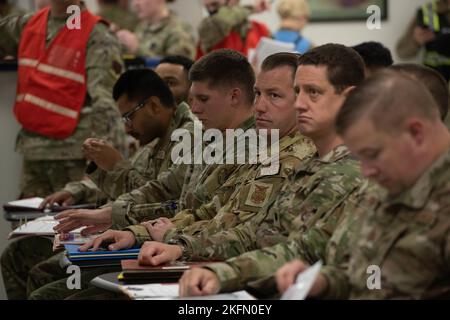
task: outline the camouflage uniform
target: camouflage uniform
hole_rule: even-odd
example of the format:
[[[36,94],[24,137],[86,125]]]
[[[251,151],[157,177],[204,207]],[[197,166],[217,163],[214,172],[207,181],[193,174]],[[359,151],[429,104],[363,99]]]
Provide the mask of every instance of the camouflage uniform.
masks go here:
[[[450,217],[449,213],[450,197],[450,151],[447,151],[427,170],[420,177],[413,186],[394,197],[385,196],[375,197],[368,192],[360,212],[364,215],[361,223],[350,242],[348,268],[342,268],[339,263],[327,265],[322,271],[329,283],[328,290],[324,296],[330,298],[373,299],[441,299],[450,297]],[[368,277],[367,268],[372,265],[379,266],[381,273],[381,289],[368,289]]]
[[[281,138],[279,148],[279,163],[275,171],[266,173],[261,170],[268,168],[269,162],[242,165],[224,184],[222,188],[235,188],[227,202],[223,204],[216,198],[197,209],[181,211],[172,220],[176,227],[165,234],[163,242],[169,242],[177,234],[195,235],[200,232],[205,232],[212,234],[224,229],[228,229],[252,219],[261,214],[264,208],[275,199],[288,177],[300,164],[302,160],[313,155],[315,149],[311,141],[299,133],[295,133]],[[152,239],[144,226],[134,226],[126,228],[135,234],[138,244]]]
[[[220,188],[232,173],[238,169],[239,165],[217,164],[209,165],[194,165],[190,166],[182,165],[174,165],[167,171],[159,175],[158,180],[151,181],[144,186],[127,194],[120,196],[113,204],[113,228],[122,228],[134,223],[156,218],[162,215],[173,216],[176,208],[163,208],[161,204],[170,199],[177,199],[169,191],[176,189],[181,197],[179,204],[182,208],[189,206],[199,207],[203,203],[211,201],[215,194],[224,204],[234,189],[230,187]],[[82,298],[82,292],[76,292],[67,289],[65,274],[62,268],[53,279],[57,279],[64,275],[62,279],[50,283],[46,282],[52,279],[45,271],[48,267],[44,263],[36,266],[30,274],[29,285],[30,299],[65,298],[75,293]],[[84,274],[84,279],[89,279],[89,274],[95,275],[115,271],[110,268],[97,268],[91,272]],[[244,130],[254,127],[254,118],[252,117],[243,122],[239,127]],[[186,174],[186,179],[180,179],[179,168],[189,168],[190,171]],[[55,260],[51,263],[55,266]]]
[[[222,291],[233,291],[245,288],[258,297],[267,298],[278,294],[275,281],[273,275],[276,270],[291,260],[298,259],[312,264],[321,259],[324,264],[337,263],[344,268],[348,260],[349,241],[359,224],[360,218],[359,214],[355,214],[356,207],[361,203],[362,196],[370,186],[365,179],[360,189],[355,183],[354,188],[332,206],[327,206],[328,210],[316,218],[303,223],[297,218],[294,222],[286,242],[281,242],[273,246],[245,253],[237,257],[232,258],[223,263],[208,266],[207,268],[216,273],[220,280]],[[299,233],[299,229],[304,231]]]
[[[290,232],[294,230],[302,235],[326,216],[328,224],[332,226],[337,218],[333,216],[327,217],[327,215],[331,208],[344,199],[361,184],[359,169],[359,163],[351,157],[345,146],[339,146],[320,159],[316,156],[299,167],[291,178],[291,183],[286,184],[273,204],[265,210],[265,214],[232,229],[220,232],[212,236],[204,232],[198,234],[194,237],[186,235],[174,237],[186,246],[186,257],[192,260],[207,259],[221,260],[230,258],[248,251],[273,245],[285,241]],[[330,226],[326,226],[322,232],[313,233],[315,245],[324,245],[328,239]]]
[[[117,163],[112,171],[105,171],[99,168],[90,174],[89,173],[90,180],[79,181],[67,184],[64,190],[71,193],[77,203],[84,202],[95,197],[100,190],[110,199],[116,199],[121,195],[143,186],[149,181],[157,179],[158,175],[168,170],[172,164],[170,154],[176,142],[171,141],[171,134],[176,129],[186,129],[190,132],[193,132],[193,124],[195,117],[192,113],[189,106],[183,102],[177,108],[166,136],[161,139],[157,139],[139,149],[129,160],[125,159]]]
[[[132,32],[136,27],[138,23],[138,19],[135,14],[116,5],[112,4],[104,4],[100,6],[100,10],[98,14],[100,16],[111,23],[117,25],[121,29],[126,29]]]
[[[174,211],[164,212],[160,211],[161,203],[168,200],[179,199],[178,204],[178,211],[186,209],[197,209],[203,204],[210,202],[215,196],[221,203],[225,203],[233,191],[235,186],[224,186],[224,182],[238,169],[239,165],[235,164],[194,164],[192,165],[179,165],[171,171],[169,171],[159,177],[157,181],[153,181],[142,187],[127,194],[121,196],[112,204],[112,217],[113,225],[117,228],[122,228],[137,224],[139,222],[154,219],[163,216],[170,217],[174,217]],[[242,123],[239,128],[245,131],[254,126],[254,118],[252,117]],[[180,183],[178,197],[174,198],[172,194],[167,192]],[[183,180],[177,173],[177,170],[182,167],[186,168],[186,175]]]
[[[170,153],[176,143],[171,141],[171,133],[176,129],[185,129],[192,133],[194,117],[187,104],[182,103],[177,108],[166,136],[145,146],[136,154],[132,160],[123,160],[116,165],[113,170],[108,172],[98,169],[92,174],[90,183],[113,199],[119,195],[145,184],[147,179],[154,179],[169,168],[171,161]],[[24,291],[31,292],[43,284],[57,280],[61,278],[61,271],[66,275],[59,266],[60,254],[47,260],[45,259],[53,255],[52,251],[45,256],[41,256],[36,260],[27,258],[26,252],[32,252],[35,246],[34,242],[35,237],[18,240],[11,244],[2,255],[2,269],[5,275],[9,275],[4,281],[11,298],[22,292],[19,297],[25,297]],[[85,195],[93,190],[88,188],[85,183],[79,182],[79,189],[87,189],[77,194]],[[26,260],[25,264],[19,269],[22,259]],[[7,279],[16,279],[11,284]],[[17,252],[24,253],[19,255]],[[48,270],[52,270],[51,274]],[[28,277],[28,285],[26,280]],[[59,270],[59,273],[54,270]]]
[[[251,27],[248,18],[252,12],[248,8],[236,5],[237,6],[222,6],[217,13],[203,19],[198,28],[201,50],[204,52],[210,52],[214,46],[221,42],[225,38],[229,35],[232,30],[236,30],[240,34],[242,39],[245,39],[249,29]]]
[[[6,4],[4,7],[0,8],[0,19],[10,15],[21,15],[25,13],[25,11],[17,6],[12,4]]]
[[[81,149],[81,145],[86,138],[93,137],[101,138],[111,141],[119,150],[124,151],[125,141],[124,127],[111,95],[112,88],[122,70],[123,65],[120,56],[120,46],[117,40],[109,31],[107,26],[102,23],[97,23],[92,31],[88,41],[86,63],[88,92],[85,104],[81,111],[79,123],[74,134],[63,140],[52,139],[23,129],[18,134],[16,146],[16,150],[24,155],[24,161],[22,177],[22,190],[23,196],[45,196],[63,188],[65,184],[72,180],[81,180],[86,164]],[[32,14],[20,16],[10,16],[0,21],[0,51],[15,49],[6,53],[16,55],[21,33]],[[55,18],[50,15],[47,27],[47,44],[53,39],[66,22],[65,18]],[[50,174],[54,172],[58,173],[66,171],[69,173],[50,178]]]
[[[195,57],[195,45],[191,26],[179,20],[179,19],[172,11],[169,16],[158,23],[152,25],[145,21],[139,23],[135,30],[135,34],[139,40],[139,47],[137,55],[151,57],[162,57],[170,55],[180,55],[188,57],[192,59]]]

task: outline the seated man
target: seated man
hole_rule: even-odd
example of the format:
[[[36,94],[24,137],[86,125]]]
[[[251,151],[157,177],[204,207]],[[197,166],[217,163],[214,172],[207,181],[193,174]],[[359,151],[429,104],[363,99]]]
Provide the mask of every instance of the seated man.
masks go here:
[[[318,152],[312,159],[298,168],[293,176],[292,184],[288,184],[265,215],[256,221],[252,221],[212,235],[199,233],[195,238],[184,235],[178,236],[178,245],[170,245],[153,242],[146,242],[140,252],[139,259],[142,264],[156,265],[181,258],[196,260],[204,258],[211,259],[222,259],[232,257],[250,250],[285,241],[289,232],[301,230],[301,237],[313,236],[318,246],[327,241],[338,217],[333,209],[348,197],[361,183],[358,162],[352,158],[334,129],[334,118],[349,92],[364,79],[363,62],[354,50],[340,45],[331,44],[315,48],[301,57],[296,76],[296,87],[299,93],[295,107],[297,108],[300,131],[311,138],[315,144]],[[308,230],[315,226],[321,226],[315,233],[310,235]],[[197,283],[199,288],[214,288],[205,283]],[[321,254],[318,250],[312,250],[312,254]],[[347,68],[342,65],[353,66],[353,68]]]
[[[132,159],[126,161],[117,150],[100,140],[90,139],[84,144],[86,152],[99,168],[89,174],[92,179],[89,183],[112,199],[143,185],[149,180],[156,179],[159,174],[166,171],[171,165],[171,151],[176,143],[170,140],[171,133],[177,129],[193,130],[193,123],[194,117],[186,103],[182,103],[177,108],[170,89],[155,72],[148,70],[131,70],[123,74],[114,86],[113,95],[124,118],[126,126],[127,133],[138,139],[142,147]],[[32,237],[18,240],[14,242],[3,252],[1,260],[6,290],[10,298],[24,298],[26,293],[26,286],[29,270],[38,263],[52,255],[52,245],[49,239]],[[68,204],[84,200],[88,194],[94,192],[94,188],[86,187],[84,182],[72,183],[72,190],[78,191],[73,193],[62,191],[47,198],[42,206],[56,202],[63,204]],[[77,212],[90,226],[88,211],[82,211]],[[94,229],[86,230],[92,232],[105,230],[104,225],[98,225]],[[40,252],[40,254],[33,255],[29,252]],[[70,211],[63,214],[74,214]]]
[[[371,42],[365,42],[352,47],[356,51],[360,54],[364,61],[365,65],[365,72],[367,77],[372,75],[376,72],[387,68],[393,64],[392,56],[390,50],[378,42],[369,41]]]
[[[437,299],[449,297],[450,225],[449,203],[450,187],[450,134],[440,118],[438,107],[430,94],[422,84],[403,75],[385,72],[375,76],[350,95],[337,120],[337,129],[350,149],[361,159],[364,175],[377,182],[385,192],[376,198],[371,192],[365,193],[359,209],[353,213],[360,216],[358,226],[347,236],[349,246],[339,246],[323,268],[310,293],[312,297],[364,299]],[[297,261],[283,267],[277,274],[278,286],[281,291],[285,290],[305,267],[304,263]],[[333,257],[346,257],[346,259],[337,259]]]
[[[314,141],[319,152],[310,162],[297,170],[293,186],[281,193],[267,218],[261,222],[241,229],[233,235],[223,238],[228,240],[211,248],[206,245],[212,240],[206,240],[204,245],[207,249],[193,251],[195,257],[200,256],[217,257],[227,249],[234,255],[256,249],[261,249],[246,253],[222,263],[209,265],[205,268],[200,268],[185,273],[180,282],[181,295],[202,295],[231,290],[243,286],[248,281],[273,273],[291,254],[289,250],[283,248],[290,248],[295,235],[297,240],[293,248],[313,261],[324,255],[323,248],[333,232],[341,213],[340,207],[361,184],[359,165],[350,155],[334,128],[334,120],[348,93],[364,79],[364,65],[359,55],[352,49],[340,45],[330,44],[313,49],[301,57],[295,79],[295,86],[299,93],[295,106],[298,112],[300,130]],[[141,257],[144,262],[160,259],[160,254],[156,250],[145,252],[145,247],[141,252]],[[273,234],[273,228],[284,236],[274,247],[267,247],[276,243],[267,241]],[[258,264],[258,259],[267,259],[268,263]]]
[[[203,208],[202,204],[210,202],[214,198],[224,204],[234,190],[234,185],[222,185],[232,173],[239,168],[240,164],[205,164],[202,160],[200,164],[193,163],[189,165],[173,165],[169,171],[159,176],[157,180],[150,181],[144,186],[120,197],[110,206],[97,210],[76,211],[61,214],[61,224],[57,227],[58,231],[67,232],[77,225],[83,226],[108,225],[118,229],[147,220],[169,215],[154,208],[161,207],[160,201],[179,199],[177,209],[197,210],[208,213],[208,208]],[[252,68],[245,57],[238,53],[230,50],[218,50],[204,57],[193,66],[190,75],[192,82],[192,95],[193,99],[192,110],[203,123],[205,129],[218,128],[220,133],[225,133],[225,129],[238,129],[236,138],[244,135],[244,131],[252,127],[254,123],[252,103],[254,99],[253,87],[254,83],[254,73]],[[68,291],[63,278],[62,285],[62,294],[56,293],[60,288],[51,291],[47,285],[33,294],[34,298],[64,297],[74,292]],[[35,268],[37,279],[30,275],[31,283],[36,283],[36,288],[48,282],[39,280],[49,267],[42,265]],[[181,194],[173,198],[168,198],[171,187],[174,183],[182,189]],[[179,167],[188,166],[186,177],[180,181],[176,173]],[[64,269],[60,268],[58,263],[53,261],[49,263],[56,268],[56,273],[63,277],[67,276]],[[82,273],[86,284],[90,280],[89,273]],[[237,151],[231,150],[233,160]],[[195,129],[197,134],[201,134],[201,128]],[[106,269],[94,270],[93,275],[98,272]],[[89,215],[89,221],[85,220],[85,215]],[[192,134],[187,132],[190,140]],[[246,142],[245,148],[249,147]]]
[[[189,72],[194,62],[190,59],[186,57],[182,56],[167,56],[163,58],[155,69],[155,71],[166,83],[169,87],[172,92],[177,103],[178,104],[185,102],[189,104],[189,93],[191,85],[189,78]]]

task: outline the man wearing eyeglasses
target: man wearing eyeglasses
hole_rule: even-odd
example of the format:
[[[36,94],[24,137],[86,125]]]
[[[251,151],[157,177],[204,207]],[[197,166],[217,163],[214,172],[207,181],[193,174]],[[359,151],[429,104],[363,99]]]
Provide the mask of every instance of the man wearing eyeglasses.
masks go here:
[[[43,202],[42,207],[56,203],[67,205],[75,203],[80,203],[95,196],[99,189],[108,199],[115,199],[120,195],[133,190],[156,178],[161,173],[167,171],[172,164],[170,155],[172,147],[176,144],[170,138],[173,131],[180,128],[192,131],[194,117],[186,103],[182,103],[177,106],[171,91],[164,81],[154,71],[147,70],[130,70],[123,74],[114,86],[113,96],[116,101],[124,122],[126,132],[138,140],[141,147],[131,159],[124,159],[120,152],[103,140],[90,138],[83,145],[83,151],[87,158],[97,164],[91,172],[87,172],[91,180],[70,183],[65,189],[50,196]],[[35,244],[44,240],[33,237],[12,243],[4,253],[2,257],[2,269],[6,280],[5,284],[9,298],[26,298],[26,278],[29,270],[35,265],[48,258],[48,253],[35,256],[26,253],[34,252]],[[102,231],[105,227],[101,224],[85,231],[90,232]],[[177,198],[180,192],[179,187],[176,183],[172,188],[174,192],[173,198]],[[11,266],[23,265],[19,270]],[[182,169],[178,171],[184,176],[179,179],[185,178]],[[58,255],[51,259],[59,260]],[[28,261],[23,264],[23,258]]]

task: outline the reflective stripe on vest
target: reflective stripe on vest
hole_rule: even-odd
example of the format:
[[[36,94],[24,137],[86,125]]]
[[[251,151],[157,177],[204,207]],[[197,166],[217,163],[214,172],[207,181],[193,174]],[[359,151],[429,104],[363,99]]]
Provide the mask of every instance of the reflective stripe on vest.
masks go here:
[[[422,6],[422,10],[423,20],[424,25],[429,27],[429,28],[435,32],[439,32],[440,30],[440,23],[439,16],[437,12],[437,5],[436,1],[433,1],[433,2]]]
[[[80,74],[60,68],[41,63],[40,65],[38,61],[38,60],[23,58],[18,60],[18,62],[20,66],[32,67],[37,67],[37,71],[38,70],[42,72],[66,78],[84,84],[85,80],[83,74]]]
[[[17,96],[17,100],[18,102],[25,101],[29,103],[39,107],[59,114],[70,118],[77,119],[78,115],[79,114],[75,111],[70,109],[50,102],[43,99],[30,94],[21,94]]]
[[[437,52],[433,51],[428,51],[425,53],[424,62],[425,64],[431,67],[448,66],[450,66],[450,58],[446,56],[442,55]]]

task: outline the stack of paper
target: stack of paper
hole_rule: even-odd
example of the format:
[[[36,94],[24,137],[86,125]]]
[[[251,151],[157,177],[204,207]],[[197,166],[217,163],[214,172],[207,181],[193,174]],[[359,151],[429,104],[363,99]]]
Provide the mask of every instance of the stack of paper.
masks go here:
[[[41,211],[39,207],[44,199],[39,197],[33,197],[35,198],[31,198],[13,201],[9,202],[3,206],[6,212],[7,211],[21,211],[19,210],[28,211]]]
[[[58,223],[53,216],[43,216],[45,217],[38,218],[32,221],[26,223],[20,226],[14,230],[9,234],[9,239],[15,238],[21,236],[52,236],[56,233],[53,229]]]
[[[245,291],[241,291],[230,293],[213,295],[196,297],[180,298],[179,295],[179,285],[175,283],[171,284],[154,284],[136,285],[118,286],[122,291],[132,299],[139,300],[170,300],[174,299],[185,300],[254,300],[256,299]]]

